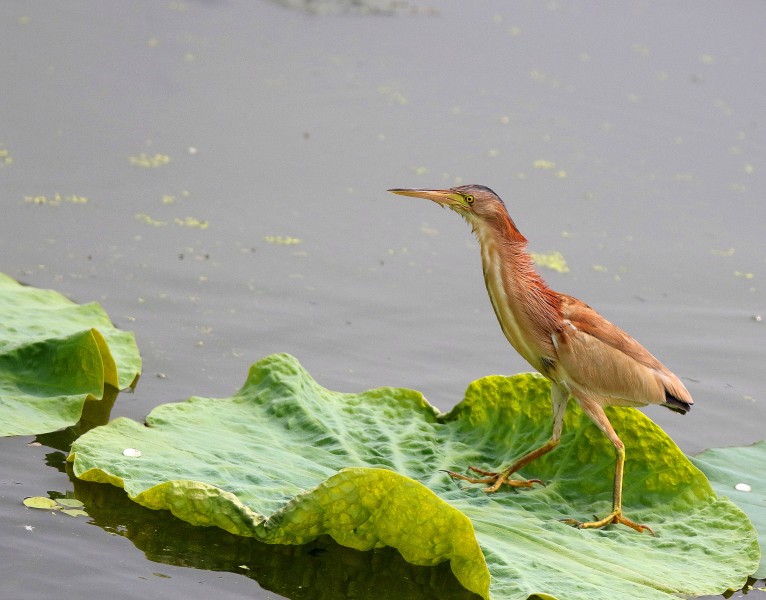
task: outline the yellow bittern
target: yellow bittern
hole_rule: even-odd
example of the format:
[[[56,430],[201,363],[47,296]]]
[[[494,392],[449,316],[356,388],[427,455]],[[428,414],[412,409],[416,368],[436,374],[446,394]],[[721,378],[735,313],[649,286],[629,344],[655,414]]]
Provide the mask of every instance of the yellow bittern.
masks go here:
[[[510,343],[527,362],[551,381],[551,397],[553,412],[553,426],[550,440],[497,472],[468,467],[480,477],[471,477],[449,471],[450,476],[473,483],[486,485],[484,492],[496,492],[503,484],[515,487],[530,487],[535,480],[512,479],[511,475],[539,457],[553,450],[560,441],[564,414],[570,395],[615,445],[616,453],[612,511],[604,518],[590,522],[566,521],[581,528],[597,528],[620,523],[640,532],[652,530],[625,517],[622,512],[622,489],[625,447],[611,425],[604,411],[605,406],[643,406],[656,403],[683,415],[690,410],[693,400],[681,380],[635,340],[578,299],[551,290],[534,269],[532,256],[526,250],[527,242],[510,217],[502,200],[489,188],[478,185],[466,185],[449,189],[390,189],[392,193],[431,200],[458,213],[469,223],[479,243],[485,283],[494,310],[503,332]]]

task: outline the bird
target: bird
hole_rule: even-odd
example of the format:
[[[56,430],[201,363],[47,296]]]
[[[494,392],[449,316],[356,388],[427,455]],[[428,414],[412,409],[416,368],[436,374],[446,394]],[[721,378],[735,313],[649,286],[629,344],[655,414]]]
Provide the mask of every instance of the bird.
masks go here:
[[[525,488],[543,481],[512,478],[514,474],[539,457],[554,450],[560,443],[565,411],[571,397],[608,438],[616,449],[611,513],[594,521],[562,520],[581,529],[597,529],[614,524],[622,524],[640,533],[648,532],[654,536],[652,528],[629,519],[623,514],[622,500],[625,446],[615,431],[603,408],[607,406],[630,407],[660,405],[680,414],[687,414],[694,401],[682,381],[637,341],[582,301],[551,289],[534,268],[533,258],[527,250],[527,240],[518,229],[499,196],[489,188],[481,185],[463,185],[447,189],[389,189],[390,193],[430,200],[459,214],[470,226],[479,244],[485,284],[494,311],[503,333],[513,348],[535,369],[550,381],[553,422],[551,437],[546,443],[522,456],[509,465],[494,472],[469,465],[474,477],[447,470],[451,477],[474,484],[482,484],[486,493],[497,492],[503,485]]]

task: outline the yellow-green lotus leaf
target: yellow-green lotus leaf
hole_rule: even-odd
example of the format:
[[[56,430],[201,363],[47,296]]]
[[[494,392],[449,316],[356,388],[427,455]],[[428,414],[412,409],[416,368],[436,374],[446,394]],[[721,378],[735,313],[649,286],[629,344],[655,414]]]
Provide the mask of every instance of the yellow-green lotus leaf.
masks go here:
[[[301,544],[327,533],[341,544],[362,550],[391,545],[408,561],[427,566],[447,560],[460,583],[485,598],[525,599],[532,595],[565,599],[662,599],[713,594],[742,586],[760,562],[757,535],[747,516],[728,499],[718,498],[704,476],[654,423],[635,409],[613,409],[609,415],[627,447],[624,508],[629,517],[655,528],[656,537],[617,526],[595,531],[575,529],[559,520],[607,513],[610,507],[615,450],[602,433],[575,407],[570,405],[561,444],[555,451],[526,467],[521,475],[543,479],[548,485],[490,495],[454,483],[442,470],[504,465],[549,437],[551,422],[548,380],[532,374],[478,379],[468,388],[465,400],[443,416],[416,391],[384,387],[357,394],[338,393],[322,387],[289,355],[272,355],[253,365],[244,386],[232,397],[219,399],[195,397],[185,402],[157,406],[142,424],[123,418],[89,431],[74,443],[70,457],[77,478],[123,486],[130,498],[149,508],[170,510],[180,519],[272,543]]]

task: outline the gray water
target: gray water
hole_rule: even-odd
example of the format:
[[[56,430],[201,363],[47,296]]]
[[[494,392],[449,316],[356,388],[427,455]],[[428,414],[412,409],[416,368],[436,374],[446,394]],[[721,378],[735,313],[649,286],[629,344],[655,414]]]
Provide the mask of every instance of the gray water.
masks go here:
[[[9,0],[0,4],[0,271],[36,287],[57,289],[77,302],[100,301],[118,327],[136,332],[145,372],[134,394],[120,394],[111,415],[142,419],[154,406],[193,395],[226,396],[239,388],[251,363],[272,352],[291,352],[325,387],[350,392],[386,385],[416,388],[444,411],[459,402],[469,381],[493,373],[511,374],[529,369],[502,337],[484,290],[476,244],[462,220],[424,201],[388,195],[386,188],[487,184],[500,194],[534,252],[562,252],[570,272],[540,271],[553,288],[579,297],[635,336],[684,380],[697,404],[685,418],[652,407],[646,410],[689,455],[711,447],[748,444],[763,438],[766,415],[766,315],[764,227],[766,101],[766,7],[761,1],[719,2],[444,2],[88,1]],[[412,569],[390,553],[353,554],[322,539],[313,546],[278,550],[183,526],[164,515],[136,509],[118,492],[78,488],[104,510],[90,521],[31,511],[20,504],[25,496],[73,491],[63,466],[67,440],[53,436],[32,447],[33,438],[1,439],[4,468],[0,477],[0,588],[6,598],[264,598],[385,597],[461,597],[447,570]]]

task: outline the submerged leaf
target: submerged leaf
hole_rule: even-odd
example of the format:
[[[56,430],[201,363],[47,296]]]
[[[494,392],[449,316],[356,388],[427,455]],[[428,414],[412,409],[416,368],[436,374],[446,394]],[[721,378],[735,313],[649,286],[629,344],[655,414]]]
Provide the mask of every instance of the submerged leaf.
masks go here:
[[[67,508],[63,508],[59,511],[62,513],[75,518],[81,516],[89,516],[85,510],[79,509]]]
[[[712,449],[705,451],[690,460],[707,475],[714,489],[719,495],[728,497],[747,514],[758,531],[761,548],[766,547],[766,439],[750,446]],[[753,576],[758,579],[766,578],[766,556],[762,553],[760,565]]]
[[[157,406],[147,418],[146,427],[123,417],[83,435],[72,447],[73,471],[80,479],[122,486],[133,500],[149,508],[164,509],[193,524],[217,526],[227,531],[274,543],[305,543],[325,533],[353,549],[393,546],[410,562],[429,565],[448,560],[458,580],[468,589],[489,598],[526,598],[532,594],[564,598],[606,598],[667,599],[679,594],[696,595],[719,593],[742,585],[758,564],[757,537],[747,517],[730,501],[717,498],[705,478],[651,420],[632,409],[612,410],[609,415],[627,447],[624,507],[629,517],[653,526],[658,536],[640,535],[624,527],[582,532],[558,521],[606,514],[610,507],[614,452],[607,438],[573,405],[567,413],[561,445],[552,453],[530,464],[521,475],[544,479],[549,485],[516,493],[503,491],[489,496],[477,489],[461,489],[441,469],[461,470],[467,466],[498,467],[548,439],[551,413],[548,381],[532,374],[484,378],[470,385],[463,402],[442,416],[416,391],[384,387],[359,394],[342,394],[321,388],[290,355],[274,355],[255,363],[243,388],[229,399],[192,398],[186,402]],[[141,448],[139,459],[124,456],[125,447]]]
[[[0,436],[38,434],[53,431],[76,423],[80,418],[86,400],[102,400],[106,385],[119,389],[134,386],[140,373],[141,362],[133,335],[114,328],[103,309],[96,303],[77,305],[55,291],[22,286],[10,277],[0,274]]]
[[[82,509],[84,505],[82,501],[75,498],[69,498],[65,497],[63,498],[59,498],[56,500],[59,505],[69,508],[75,508]]]

